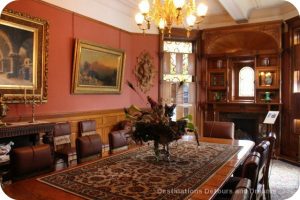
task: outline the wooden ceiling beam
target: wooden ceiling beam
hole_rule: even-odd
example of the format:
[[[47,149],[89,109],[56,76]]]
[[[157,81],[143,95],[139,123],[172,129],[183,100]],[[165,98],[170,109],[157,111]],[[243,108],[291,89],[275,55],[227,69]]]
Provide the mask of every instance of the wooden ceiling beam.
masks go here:
[[[219,1],[223,6],[231,17],[237,22],[240,23],[244,23],[248,22],[249,14],[249,9],[247,9],[248,5],[245,5],[248,3],[240,4],[242,3],[238,0],[219,0]],[[250,4],[252,4],[251,2]]]

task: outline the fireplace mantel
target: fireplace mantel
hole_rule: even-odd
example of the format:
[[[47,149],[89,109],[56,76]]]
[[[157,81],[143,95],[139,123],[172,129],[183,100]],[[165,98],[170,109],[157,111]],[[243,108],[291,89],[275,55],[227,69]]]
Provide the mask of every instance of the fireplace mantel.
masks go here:
[[[242,102],[215,102],[209,103],[209,101],[206,105],[206,109],[205,107],[206,112],[210,111],[215,112],[225,112],[244,113],[265,113],[265,115],[268,111],[273,110],[281,111],[282,104],[278,103],[262,103]]]
[[[282,103],[262,103],[240,102],[209,102],[205,104],[205,121],[230,121],[238,123],[238,119],[243,120],[249,118],[249,124],[251,120],[255,119],[256,124],[254,126],[258,129],[254,133],[250,133],[253,137],[256,136],[256,143],[260,140],[258,139],[259,134],[258,127],[262,125],[265,117],[269,111],[278,111],[281,113],[282,109]],[[280,114],[277,119],[275,124],[273,126],[269,125],[266,130],[267,132],[272,131],[277,134],[276,153],[279,156],[280,148],[281,124],[281,114]],[[241,125],[236,124],[237,127]]]

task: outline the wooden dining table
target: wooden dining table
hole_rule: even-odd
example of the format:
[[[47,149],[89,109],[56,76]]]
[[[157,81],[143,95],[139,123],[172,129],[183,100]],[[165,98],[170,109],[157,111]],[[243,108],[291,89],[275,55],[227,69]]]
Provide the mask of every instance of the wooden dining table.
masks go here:
[[[236,140],[213,138],[202,137],[199,138],[200,142],[204,142],[220,144],[227,144],[241,147],[240,151],[232,157],[217,170],[201,185],[195,190],[193,192],[189,199],[194,200],[204,200],[212,199],[218,191],[229,178],[233,173],[238,166],[245,160],[251,151],[255,144],[251,141],[247,140]],[[18,181],[9,185],[2,186],[2,188],[6,194],[10,197],[14,199],[21,200],[56,200],[60,199],[77,200],[82,198],[73,194],[64,191],[40,182],[36,180],[37,176],[29,179]],[[192,139],[188,135],[185,139],[186,140]],[[106,154],[102,156],[105,157],[112,155]]]

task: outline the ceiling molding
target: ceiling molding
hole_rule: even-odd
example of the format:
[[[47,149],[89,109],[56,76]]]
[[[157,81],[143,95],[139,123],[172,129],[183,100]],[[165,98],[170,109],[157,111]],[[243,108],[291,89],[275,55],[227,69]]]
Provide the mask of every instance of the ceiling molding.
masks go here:
[[[54,0],[41,0],[48,3],[65,9],[74,12],[105,23],[121,29],[130,32],[142,32],[138,28],[134,21],[134,17],[130,15],[130,11],[128,5],[134,6],[134,3],[130,4],[119,1],[113,0],[109,1],[95,0],[74,0],[70,1]],[[151,33],[158,34],[157,28],[153,27],[146,33]]]
[[[204,22],[199,25],[199,29],[203,29],[226,26],[235,25],[242,21],[250,23],[278,20],[284,20],[298,15],[296,8],[289,3],[282,0],[250,0],[246,1],[238,0],[208,0],[207,3],[209,8],[207,16],[204,20]],[[138,6],[139,0],[112,0],[108,1],[100,0],[74,0],[70,1],[64,0],[42,0],[42,1],[91,18],[132,33],[142,33],[142,32],[135,23],[134,17],[138,10]],[[158,34],[158,30],[153,24],[150,30],[147,30],[146,33],[153,34]]]
[[[284,0],[290,3],[295,6],[297,10],[299,15],[300,15],[300,4],[299,0]]]
[[[238,22],[242,21],[244,22],[248,21],[248,12],[247,10],[240,6],[239,1],[231,0],[219,0],[219,1],[231,16],[234,20]]]

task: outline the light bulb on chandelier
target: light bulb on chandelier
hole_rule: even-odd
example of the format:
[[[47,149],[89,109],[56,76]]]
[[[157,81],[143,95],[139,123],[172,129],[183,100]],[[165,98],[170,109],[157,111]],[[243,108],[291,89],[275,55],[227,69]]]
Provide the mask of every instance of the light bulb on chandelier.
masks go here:
[[[190,32],[193,28],[195,24],[200,24],[203,20],[206,15],[208,8],[204,3],[200,3],[196,8],[195,0],[153,0],[151,6],[148,0],[142,0],[139,4],[139,8],[140,12],[136,14],[135,19],[136,23],[143,33],[151,27],[151,20],[156,25],[163,35],[166,27],[168,30],[169,36],[174,25],[183,25],[187,31],[187,36],[189,38]]]

